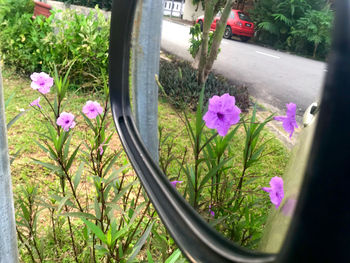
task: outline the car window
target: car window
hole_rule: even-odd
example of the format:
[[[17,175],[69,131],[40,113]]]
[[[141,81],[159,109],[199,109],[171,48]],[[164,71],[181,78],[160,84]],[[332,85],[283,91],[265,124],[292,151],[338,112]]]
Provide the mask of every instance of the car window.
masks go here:
[[[238,13],[240,20],[247,21],[248,22],[252,22],[252,21],[248,15],[241,12],[238,12]]]

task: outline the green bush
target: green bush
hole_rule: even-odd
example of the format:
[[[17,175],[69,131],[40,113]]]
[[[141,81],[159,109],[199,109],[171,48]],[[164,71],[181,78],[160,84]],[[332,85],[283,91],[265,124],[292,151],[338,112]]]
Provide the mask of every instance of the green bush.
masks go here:
[[[96,9],[96,12],[91,12],[86,16],[82,14],[78,14],[72,10],[67,10],[62,13],[62,18],[56,19],[52,25],[55,30],[56,34],[51,34],[51,41],[48,41],[52,48],[49,55],[52,62],[57,65],[59,70],[64,73],[69,65],[74,62],[70,76],[72,82],[83,87],[102,86],[103,82],[101,78],[101,70],[106,72],[108,67],[109,28],[110,21],[106,19],[100,10]]]
[[[33,55],[36,49],[30,37],[33,29],[35,26],[31,18],[34,8],[34,2],[30,0],[0,0],[0,36],[1,58],[8,64],[16,65],[20,68],[24,67],[30,70],[34,70],[37,63],[36,59],[33,59]]]
[[[319,58],[324,58],[328,55],[329,47],[328,42],[330,42],[330,29],[332,25],[333,13],[329,11],[328,1],[318,0],[259,0],[254,5],[254,9],[249,12],[256,25],[257,30],[257,34],[256,38],[258,41],[278,49],[293,51],[299,54],[310,56],[315,54],[315,39],[317,44],[316,50],[319,49],[317,53]],[[322,28],[320,33],[316,28],[322,24]],[[303,33],[302,37],[298,34]],[[306,33],[307,39],[305,37]]]
[[[183,61],[178,61],[174,60],[170,62],[165,60],[160,60],[159,80],[164,88],[167,95],[171,97],[177,107],[189,107],[194,110],[196,107],[201,89],[197,82],[197,71],[191,67],[190,63]],[[216,76],[210,72],[206,85],[204,97],[205,106],[209,98],[210,98],[214,95],[221,95],[225,93],[235,96],[236,100],[236,103],[243,111],[248,109],[249,105],[249,96],[246,88],[230,84],[224,77]]]
[[[97,4],[99,8],[107,10],[111,10],[113,0],[59,0],[57,1],[68,3],[66,4],[82,5],[80,6],[95,7]]]
[[[291,34],[291,43],[294,43],[296,50],[309,44],[313,45],[310,51],[315,59],[316,55],[325,56],[324,52],[330,48],[331,39],[330,34],[331,29],[334,15],[332,11],[328,7],[320,11],[314,10],[309,10],[306,14],[306,16],[299,19],[296,24],[292,29]]]
[[[106,71],[108,66],[109,24],[109,22],[98,9],[86,16],[82,14],[78,14],[71,10],[67,10],[63,12],[54,13],[48,18],[41,16],[36,17],[34,20],[31,18],[33,14],[32,10],[24,8],[17,12],[12,9],[13,13],[12,16],[4,15],[0,25],[0,43],[1,57],[5,63],[16,67],[17,71],[27,74],[34,72],[43,71],[49,72],[53,70],[53,65],[56,65],[59,72],[64,73],[73,64],[70,77],[70,82],[85,88],[90,88],[94,86],[102,86],[101,71]]]
[[[0,21],[9,20],[14,21],[14,14],[18,14],[31,13],[33,14],[34,8],[34,1],[32,0],[0,0]]]

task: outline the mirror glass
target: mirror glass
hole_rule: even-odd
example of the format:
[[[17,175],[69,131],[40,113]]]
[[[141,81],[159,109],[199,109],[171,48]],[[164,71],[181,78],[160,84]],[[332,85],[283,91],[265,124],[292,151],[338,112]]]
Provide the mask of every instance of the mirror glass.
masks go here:
[[[159,91],[158,108],[159,166],[174,186],[208,223],[229,239],[247,248],[269,252],[278,252],[287,230],[297,203],[298,195],[314,132],[317,108],[324,77],[327,71],[326,60],[329,48],[331,22],[324,31],[322,44],[318,45],[306,36],[303,21],[316,12],[324,12],[330,22],[334,15],[332,6],[315,5],[299,11],[291,26],[276,18],[272,19],[259,4],[254,5],[246,0],[244,5],[236,4],[229,14],[217,55],[212,67],[207,66],[209,74],[201,70],[201,46],[202,32],[205,27],[202,7],[180,1],[165,1],[162,27],[158,85]],[[220,26],[215,16],[210,26],[207,61],[210,65],[211,44],[216,42],[213,32]],[[201,105],[201,79],[207,80]],[[279,31],[278,35],[268,27],[268,23]]]

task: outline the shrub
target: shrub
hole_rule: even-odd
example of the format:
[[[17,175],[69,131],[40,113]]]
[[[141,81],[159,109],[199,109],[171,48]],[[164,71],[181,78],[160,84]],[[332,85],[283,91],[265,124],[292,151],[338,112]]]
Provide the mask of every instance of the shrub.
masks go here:
[[[332,25],[333,17],[333,13],[328,7],[320,11],[315,10],[311,10],[307,11],[306,16],[299,19],[296,24],[292,29],[291,35],[292,43],[295,43],[296,48],[306,46],[307,42],[313,45],[312,52],[314,59],[319,52],[321,46],[321,50],[329,50],[331,41],[330,33]],[[327,54],[321,54],[322,58]]]
[[[94,7],[98,4],[99,8],[107,10],[111,10],[112,6],[112,1],[114,0],[58,0],[58,1],[67,3],[68,4],[80,5],[90,7]]]
[[[188,62],[174,60],[170,62],[165,60],[160,60],[159,80],[164,88],[167,95],[171,97],[176,107],[189,107],[194,110],[196,107],[198,101],[201,88],[197,81],[197,73]],[[227,80],[220,76],[216,76],[212,73],[210,73],[206,85],[204,99],[205,104],[207,103],[208,99],[214,95],[221,95],[225,93],[235,96],[237,105],[244,111],[248,109],[249,103],[249,98],[247,90],[248,88],[231,84]]]
[[[86,16],[82,14],[78,14],[70,9],[60,13],[55,12],[48,18],[39,15],[36,19],[32,20],[33,10],[23,8],[17,12],[13,11],[13,16],[3,15],[4,19],[0,26],[0,47],[2,58],[7,65],[12,65],[16,67],[17,71],[27,74],[34,71],[53,71],[53,65],[57,65],[58,73],[65,73],[68,67],[72,66],[70,78],[70,82],[85,88],[102,87],[102,80],[100,76],[101,71],[107,71],[108,64],[109,22],[100,11],[96,8],[95,12],[91,12]]]
[[[108,65],[109,28],[110,23],[96,7],[95,12],[91,12],[86,16],[82,14],[78,14],[72,10],[67,10],[63,12],[60,19],[55,20],[52,26],[55,30],[56,34],[51,34],[52,38],[49,44],[52,45],[51,52],[51,61],[59,66],[59,72],[64,73],[69,65],[74,62],[71,72],[70,77],[71,82],[89,88],[95,86],[99,87],[103,86],[102,80],[100,74],[102,70],[107,71]]]
[[[14,14],[16,14],[33,13],[34,9],[34,1],[30,0],[0,0],[0,21],[7,20],[16,21],[12,18],[14,18]]]
[[[327,1],[317,0],[297,0],[293,1],[285,0],[262,0],[256,2],[250,14],[256,25],[257,31],[257,39],[261,42],[279,49],[294,51],[303,55],[312,55],[315,57],[317,51],[318,57],[325,58],[329,50],[330,33],[330,29],[332,25],[333,14],[329,9],[329,5]]]

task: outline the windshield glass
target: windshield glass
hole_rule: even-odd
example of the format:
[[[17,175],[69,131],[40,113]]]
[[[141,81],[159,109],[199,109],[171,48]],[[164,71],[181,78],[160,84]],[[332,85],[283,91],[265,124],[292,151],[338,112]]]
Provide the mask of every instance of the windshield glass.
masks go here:
[[[238,13],[240,20],[247,21],[248,22],[252,22],[252,21],[248,15],[241,12],[238,12]]]

